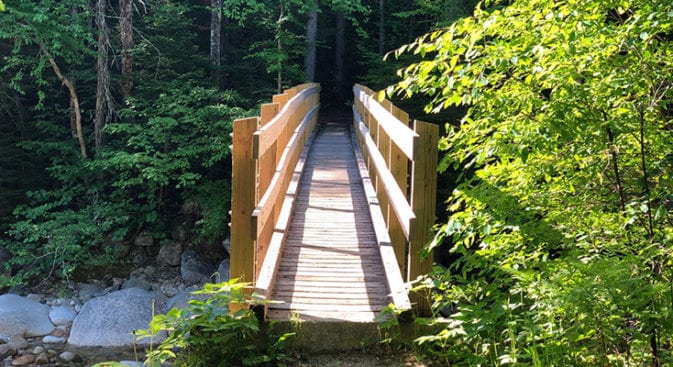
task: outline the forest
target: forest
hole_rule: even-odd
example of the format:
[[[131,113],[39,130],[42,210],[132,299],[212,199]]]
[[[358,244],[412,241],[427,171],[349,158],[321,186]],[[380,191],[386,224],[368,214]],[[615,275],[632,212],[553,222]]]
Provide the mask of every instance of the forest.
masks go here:
[[[69,0],[0,0],[0,292],[16,285],[56,284],[96,266],[116,266],[128,260],[125,245],[144,232],[159,242],[167,240],[185,206],[196,208],[194,241],[216,247],[228,234],[231,167],[230,152],[232,120],[258,113],[259,105],[284,88],[310,80],[322,83],[322,109],[349,109],[355,81],[381,91],[414,116],[440,125],[440,173],[435,238],[426,248],[434,250],[437,266],[414,286],[431,288],[434,315],[416,320],[440,331],[418,337],[410,348],[433,364],[459,366],[660,366],[673,364],[673,5],[669,0],[306,0],[185,0]]]

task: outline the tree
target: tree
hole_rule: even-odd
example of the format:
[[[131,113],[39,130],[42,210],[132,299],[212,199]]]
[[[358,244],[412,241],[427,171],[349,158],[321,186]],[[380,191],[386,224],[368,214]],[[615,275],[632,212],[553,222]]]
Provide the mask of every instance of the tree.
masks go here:
[[[219,87],[220,83],[221,48],[221,36],[222,14],[222,0],[211,0],[210,7],[211,5],[210,40],[210,59],[212,67],[212,75],[215,81],[215,85]]]
[[[107,8],[107,0],[96,0],[96,6],[95,21],[98,33],[97,42],[97,57],[96,72],[97,76],[96,101],[94,120],[94,126],[95,146],[97,153],[102,149],[104,140],[103,129],[110,120],[113,112],[113,107],[110,89],[110,75],[108,67],[108,35],[109,31],[106,20]]]
[[[306,50],[304,62],[305,76],[306,81],[315,81],[316,60],[317,54],[317,42],[318,20],[318,5],[315,1],[308,13],[308,19],[306,23]]]
[[[435,31],[402,48],[424,58],[400,71],[402,79],[392,90],[407,96],[421,93],[432,99],[426,110],[437,112],[453,106],[468,106],[467,115],[453,126],[441,144],[446,152],[441,166],[462,172],[448,204],[449,220],[441,225],[434,245],[448,241],[456,262],[437,280],[446,295],[437,302],[457,310],[449,318],[453,325],[442,334],[423,339],[457,348],[440,352],[472,365],[489,358],[529,364],[540,363],[540,356],[551,357],[558,364],[666,364],[660,345],[669,345],[672,325],[671,294],[665,290],[673,277],[669,262],[673,233],[671,207],[673,155],[669,143],[673,137],[670,108],[673,86],[672,39],[673,19],[670,1],[589,1],[518,0],[495,2],[443,30]]]
[[[119,22],[119,28],[121,44],[121,67],[122,89],[122,95],[125,100],[129,98],[133,85],[133,61],[132,50],[134,46],[133,29],[133,11],[132,0],[120,0],[119,5],[120,9]]]

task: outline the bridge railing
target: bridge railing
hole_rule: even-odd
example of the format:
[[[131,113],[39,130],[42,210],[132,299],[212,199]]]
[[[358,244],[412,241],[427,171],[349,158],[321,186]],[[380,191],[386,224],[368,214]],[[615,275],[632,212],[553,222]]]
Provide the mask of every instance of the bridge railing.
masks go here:
[[[284,204],[287,200],[291,200],[300,176],[300,169],[295,168],[305,145],[315,126],[318,115],[320,86],[315,83],[307,83],[285,90],[282,94],[274,95],[272,102],[261,106],[260,116],[235,120],[233,126],[232,169],[231,236],[231,276],[255,284],[256,288],[260,286],[263,296],[270,269],[264,269],[278,264],[264,264],[268,253],[279,248],[287,230],[291,208]]]
[[[400,271],[405,281],[412,281],[420,275],[429,273],[433,263],[432,254],[422,258],[421,253],[425,244],[432,239],[431,227],[434,223],[437,181],[437,164],[438,126],[417,120],[409,120],[409,115],[386,99],[379,101],[375,92],[364,86],[356,84],[353,89],[354,93],[353,113],[356,136],[369,172],[369,176],[372,182]],[[425,294],[412,294],[412,301],[416,303],[416,309],[422,313],[429,313],[429,302]]]

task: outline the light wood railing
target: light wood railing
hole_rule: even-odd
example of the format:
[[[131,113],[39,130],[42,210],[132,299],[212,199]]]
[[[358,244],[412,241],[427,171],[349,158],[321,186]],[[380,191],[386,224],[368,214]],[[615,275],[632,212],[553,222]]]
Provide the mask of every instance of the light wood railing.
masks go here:
[[[430,272],[433,262],[432,253],[425,257],[421,256],[424,245],[432,239],[431,227],[434,223],[437,181],[437,165],[438,125],[415,120],[410,121],[407,113],[395,106],[388,99],[378,100],[374,91],[364,86],[356,84],[353,89],[354,93],[354,103],[353,107],[355,134],[363,155],[385,224],[388,230],[391,248],[404,281],[408,282]],[[416,310],[423,314],[429,313],[429,295],[422,293],[411,294]],[[392,272],[391,266],[382,251],[386,272]],[[390,289],[399,289],[399,285],[389,284]],[[386,274],[389,281],[394,280],[394,276]]]
[[[283,94],[274,95],[272,102],[261,106],[260,116],[236,120],[233,127],[232,166],[231,243],[231,277],[255,284],[256,292],[264,296],[278,264],[280,248],[286,233],[302,168],[298,163],[317,121],[319,106],[320,85],[313,83],[307,83],[285,90]]]

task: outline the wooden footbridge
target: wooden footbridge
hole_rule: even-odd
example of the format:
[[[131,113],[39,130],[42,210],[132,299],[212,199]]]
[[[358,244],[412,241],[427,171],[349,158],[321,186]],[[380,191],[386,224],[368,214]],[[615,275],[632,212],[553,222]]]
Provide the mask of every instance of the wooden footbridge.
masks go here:
[[[353,119],[319,118],[320,85],[311,83],[297,86],[273,97],[272,103],[263,105],[259,117],[235,120],[233,130],[233,166],[231,232],[231,276],[253,283],[255,292],[275,302],[266,306],[265,314],[268,319],[295,319],[320,321],[373,322],[382,309],[391,304],[401,309],[415,309],[423,314],[429,310],[427,298],[420,294],[409,294],[406,283],[431,270],[432,256],[421,257],[422,246],[429,240],[435,212],[438,127],[418,120],[410,122],[407,114],[386,100],[378,101],[371,90],[361,85],[354,85]]]

